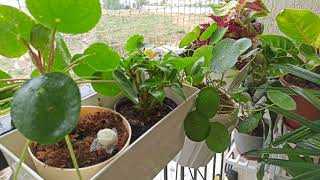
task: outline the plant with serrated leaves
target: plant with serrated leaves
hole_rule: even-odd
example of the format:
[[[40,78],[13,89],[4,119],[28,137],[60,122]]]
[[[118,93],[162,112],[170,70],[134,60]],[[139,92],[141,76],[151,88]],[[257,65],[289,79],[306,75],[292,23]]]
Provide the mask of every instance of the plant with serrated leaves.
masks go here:
[[[110,66],[117,66],[120,61],[119,56],[106,45],[98,43],[90,46],[83,56],[79,56],[72,59],[67,47],[60,33],[73,34],[79,34],[84,33],[90,30],[96,25],[100,18],[101,14],[101,6],[99,0],[93,0],[89,1],[83,0],[72,1],[56,0],[44,0],[40,1],[34,0],[26,0],[26,6],[31,15],[28,15],[16,8],[4,5],[0,5],[0,55],[10,58],[16,58],[28,53],[31,61],[36,68],[32,73],[29,78],[13,78],[3,71],[0,71],[0,105],[5,105],[8,107],[11,102],[11,113],[12,122],[22,135],[26,137],[27,141],[21,154],[20,161],[15,172],[14,179],[17,179],[23,161],[24,161],[28,146],[32,142],[43,144],[53,144],[65,139],[67,145],[75,168],[79,179],[82,179],[74,152],[68,135],[76,126],[79,119],[81,103],[79,89],[77,84],[93,81],[91,76],[96,72],[110,68]],[[82,76],[74,81],[70,76],[69,71],[73,69],[76,74],[88,74],[89,78]],[[87,69],[82,67],[87,65],[94,69],[94,73],[88,73]],[[110,62],[104,63],[100,62],[109,58],[109,54],[113,55]],[[98,80],[104,82],[109,81]]]

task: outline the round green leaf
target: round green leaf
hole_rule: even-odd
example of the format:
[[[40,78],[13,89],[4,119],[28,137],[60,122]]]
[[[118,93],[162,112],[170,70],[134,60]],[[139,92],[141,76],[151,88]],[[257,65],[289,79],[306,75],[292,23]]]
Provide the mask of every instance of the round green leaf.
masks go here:
[[[199,58],[203,56],[205,59],[204,66],[207,67],[209,66],[210,62],[212,59],[212,54],[213,46],[209,45],[207,45],[196,49],[194,52],[193,57],[197,57]]]
[[[95,91],[100,94],[106,96],[114,96],[118,95],[121,91],[121,88],[117,82],[115,81],[116,82],[106,83],[91,83],[92,86]],[[112,70],[108,72],[98,72],[93,74],[93,76],[100,77],[104,80],[113,80]]]
[[[200,142],[206,139],[209,133],[210,129],[210,125],[209,120],[196,110],[189,113],[184,121],[184,126],[185,132],[188,138],[194,141],[199,142]]]
[[[210,44],[215,44],[219,42],[224,36],[226,33],[228,29],[223,27],[219,27],[213,34],[209,43]]]
[[[197,38],[200,33],[200,27],[198,26],[195,28],[194,28],[192,32],[187,33],[184,37],[180,42],[179,44],[179,48],[182,48],[197,40]]]
[[[219,95],[217,90],[213,87],[207,87],[205,88],[204,88],[200,91],[196,100],[196,107],[197,111],[198,111],[207,118],[212,118],[217,112],[219,107],[220,101]]]
[[[36,20],[52,29],[56,26],[57,30],[64,33],[77,34],[86,32],[92,29],[98,22],[100,18],[101,14],[101,6],[99,0],[40,0],[26,0],[26,4],[29,11]]]
[[[271,102],[276,105],[283,109],[288,110],[295,110],[296,108],[296,104],[294,100],[288,95],[280,91],[276,90],[271,90],[267,92],[267,95]]]
[[[33,24],[33,22],[31,18],[22,12],[15,8],[8,6],[4,5],[0,5],[0,55],[11,58],[18,57],[19,57],[27,52],[27,48],[25,46],[22,41],[22,39],[26,40],[28,42],[30,38],[30,34]]]
[[[230,137],[227,128],[225,127],[221,124],[217,122],[213,122],[212,124],[211,122],[211,127],[210,132],[206,140],[206,145],[207,143],[208,148],[217,153],[221,153],[225,151],[230,145]]]
[[[200,39],[202,41],[204,41],[210,38],[217,28],[217,24],[215,23],[213,23],[201,34]]]
[[[320,33],[320,17],[316,14],[308,10],[302,9],[286,9],[277,15],[276,20],[279,28],[281,32],[282,32],[294,40],[300,43],[304,43],[315,46],[319,37]]]
[[[37,77],[41,75],[40,71],[38,69],[34,69],[30,75],[31,78],[33,78]]]
[[[83,60],[80,64],[75,66],[72,68],[74,73],[78,76],[80,77],[84,77],[91,76],[97,71],[95,70],[91,67]],[[72,58],[71,62],[73,62],[79,58],[80,58],[84,55],[80,54],[75,54]]]
[[[43,144],[51,144],[56,143],[75,128],[79,119],[81,106],[80,93],[78,86],[70,77],[58,72],[54,72],[39,76],[27,82],[15,93],[11,109],[11,118],[16,128],[27,138],[33,141]]]
[[[213,70],[216,72],[221,73],[229,69],[235,65],[240,55],[239,49],[235,48],[234,45],[234,44],[236,41],[232,39],[225,39],[221,41],[214,46],[212,55],[212,62]]]
[[[84,61],[91,67],[97,71],[104,71],[102,72],[114,70],[120,63],[120,57],[117,52],[107,45],[103,43],[96,43],[91,45],[85,50],[84,54],[86,55],[90,55],[89,54],[91,55],[84,58],[86,59]]]
[[[35,24],[32,29],[30,41],[31,41],[31,45],[35,48],[41,51],[45,49],[47,49],[49,42],[51,31],[51,30],[44,26],[40,24]]]
[[[143,48],[144,41],[144,37],[140,35],[134,35],[130,37],[127,41],[125,47],[125,49],[127,52],[131,52],[141,48],[142,46]]]

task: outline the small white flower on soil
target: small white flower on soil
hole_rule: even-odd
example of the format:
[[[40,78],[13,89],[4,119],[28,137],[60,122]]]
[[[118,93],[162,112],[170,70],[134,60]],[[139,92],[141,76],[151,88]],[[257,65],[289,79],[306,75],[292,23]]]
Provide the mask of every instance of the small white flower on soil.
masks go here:
[[[117,143],[118,139],[118,134],[115,128],[111,129],[108,128],[100,130],[97,134],[97,138],[92,142],[91,146],[90,151],[94,151],[99,149],[103,149],[107,151],[105,152],[111,153],[113,153],[112,152],[114,148]]]

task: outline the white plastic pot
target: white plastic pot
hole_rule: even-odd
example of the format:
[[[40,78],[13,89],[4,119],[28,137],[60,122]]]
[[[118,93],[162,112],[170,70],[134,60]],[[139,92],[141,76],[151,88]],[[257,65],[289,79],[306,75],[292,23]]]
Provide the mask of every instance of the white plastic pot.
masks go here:
[[[247,134],[241,133],[239,133],[237,129],[235,129],[234,134],[234,141],[236,145],[236,147],[239,153],[242,154],[251,150],[257,149],[261,149],[263,147],[264,139],[263,137],[251,136]],[[250,160],[256,160],[257,156],[253,156],[249,155],[251,156],[243,156],[246,158]]]
[[[131,135],[131,128],[129,122],[120,114],[110,109],[96,106],[82,106],[80,114],[80,117],[86,116],[91,114],[95,114],[97,112],[111,112],[117,114],[122,117],[122,122],[126,128],[128,132],[129,136],[127,141],[123,148],[116,154],[110,158],[103,162],[88,167],[80,168],[80,172],[83,178],[84,179],[88,179],[98,172],[101,169],[114,159],[116,157],[120,155],[129,144]],[[36,158],[31,151],[29,147],[28,150],[37,170],[40,176],[44,177],[47,180],[68,179],[77,179],[76,169],[72,168],[69,169],[65,168],[59,168],[50,166],[45,164]]]
[[[185,137],[185,141],[182,149],[176,157],[175,160],[179,165],[186,167],[195,168],[197,169],[204,166],[208,164],[213,157],[215,153],[207,147],[205,141],[200,142],[196,142],[191,140],[187,137]],[[210,122],[218,122],[222,124],[227,128],[228,128],[229,133],[231,133],[237,124],[238,120],[237,116],[238,112],[236,109],[235,111],[229,114],[218,114],[211,119]]]

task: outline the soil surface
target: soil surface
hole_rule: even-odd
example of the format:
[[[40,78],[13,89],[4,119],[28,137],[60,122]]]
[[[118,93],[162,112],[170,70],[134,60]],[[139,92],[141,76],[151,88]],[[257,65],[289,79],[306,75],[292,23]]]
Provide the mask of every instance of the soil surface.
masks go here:
[[[177,107],[177,105],[173,100],[166,98],[163,104],[156,107],[155,110],[148,115],[138,109],[134,107],[134,105],[131,101],[127,99],[123,99],[119,101],[120,102],[116,105],[115,110],[124,116],[129,122],[131,126],[132,130],[131,143],[135,141],[137,139],[160,120],[175,108]]]
[[[126,143],[129,136],[128,132],[119,115],[109,112],[97,112],[96,114],[90,115],[85,116],[80,119],[76,128],[70,135],[71,141],[78,161],[79,167],[85,167],[97,164],[102,162],[108,159],[117,153],[123,148]],[[64,140],[63,140],[58,143],[51,145],[47,145],[33,144],[30,146],[31,150],[36,157],[41,161],[48,165],[55,167],[62,168],[73,168],[73,164],[66,144]],[[90,147],[93,141],[96,137],[98,131],[107,128],[116,128],[118,135],[118,141],[112,153],[110,154],[105,151],[106,150],[101,149],[91,152],[90,151]]]
[[[316,90],[320,90],[320,86],[314,83],[303,79],[293,75],[289,74],[284,77],[285,81],[286,81],[291,84],[294,85],[295,85],[302,88]]]

